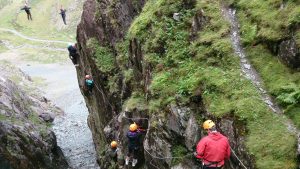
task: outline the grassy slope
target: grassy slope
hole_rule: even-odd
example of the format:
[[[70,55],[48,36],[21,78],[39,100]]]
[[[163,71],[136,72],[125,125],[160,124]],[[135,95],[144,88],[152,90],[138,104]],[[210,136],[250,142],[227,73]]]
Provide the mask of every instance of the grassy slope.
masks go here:
[[[159,112],[168,104],[173,103],[176,97],[183,102],[187,101],[194,91],[201,88],[206,107],[211,112],[216,116],[221,117],[232,112],[242,120],[246,121],[248,131],[246,144],[249,152],[255,156],[257,168],[263,169],[268,168],[276,169],[283,168],[296,168],[295,152],[296,140],[294,136],[289,134],[284,123],[285,117],[275,115],[270,111],[262,100],[259,94],[249,80],[245,79],[241,74],[238,57],[234,56],[229,37],[229,25],[223,18],[220,11],[220,6],[215,1],[205,0],[198,0],[196,7],[192,7],[190,1],[168,0],[149,0],[141,13],[132,24],[128,33],[127,39],[119,43],[117,62],[125,65],[127,62],[127,57],[128,39],[137,38],[141,43],[145,61],[153,67],[153,80],[151,86],[151,94],[150,101],[144,104],[144,99],[140,89],[136,89],[132,97],[126,102],[132,107],[143,105],[151,109],[152,113]],[[208,20],[206,26],[199,32],[198,37],[194,42],[190,42],[189,35],[191,29],[192,17],[203,8],[204,13]],[[181,21],[177,22],[172,19],[173,12],[179,12],[183,15]],[[125,66],[121,66],[125,76],[129,79],[133,78],[126,76],[130,75],[131,70],[124,70]],[[139,105],[132,105],[134,103]]]
[[[72,9],[77,2],[72,0],[35,0],[29,1],[32,9],[31,11],[33,19],[33,21],[28,21],[27,16],[25,12],[20,10],[23,5],[23,1],[13,0],[12,3],[5,5],[0,11],[0,23],[1,27],[7,28],[14,29],[23,33],[28,36],[31,36],[42,39],[52,39],[56,40],[73,41],[75,40],[76,25],[79,18],[81,14],[81,10],[76,9]],[[61,3],[68,11],[67,16],[68,26],[63,26],[62,20],[59,14],[59,9]],[[82,4],[82,2],[78,2],[78,4]]]
[[[25,12],[20,10],[23,4],[23,1],[15,0],[10,1],[1,1],[0,6],[0,27],[3,28],[14,29],[27,36],[39,39],[59,40],[66,41],[75,41],[76,28],[81,14],[83,1],[75,0],[77,1],[67,0],[33,0],[29,1],[32,8],[32,13],[33,21],[28,21]],[[13,51],[15,53],[23,58],[26,62],[31,61],[42,63],[64,63],[68,58],[66,52],[46,50],[41,47],[66,48],[66,44],[52,43],[50,44],[26,40],[8,32],[0,32],[0,39],[7,42],[12,46],[16,47],[26,45],[30,47],[21,48]],[[67,26],[64,26],[59,12],[60,3],[67,9]],[[5,54],[9,50],[4,45],[0,43],[0,52]],[[33,49],[31,46],[35,46]]]
[[[283,107],[286,114],[293,120],[296,125],[300,128],[300,73],[289,69],[284,65],[265,47],[261,45],[251,46],[251,44],[259,43],[261,41],[277,41],[281,39],[285,39],[288,35],[289,29],[300,23],[300,1],[287,0],[284,8],[280,9],[282,1],[265,0],[263,1],[254,1],[236,0],[232,1],[238,10],[238,14],[241,25],[242,40],[247,48],[247,54],[251,61],[262,77],[269,92],[275,97],[277,102]],[[300,30],[295,32],[295,37],[299,48],[300,46]]]

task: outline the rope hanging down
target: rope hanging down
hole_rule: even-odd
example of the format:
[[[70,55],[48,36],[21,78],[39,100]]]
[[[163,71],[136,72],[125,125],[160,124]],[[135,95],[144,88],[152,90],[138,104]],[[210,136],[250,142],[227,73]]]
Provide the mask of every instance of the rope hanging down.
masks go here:
[[[234,155],[242,166],[246,169],[248,168],[242,163],[242,162],[236,154],[234,150],[230,147],[230,148]]]

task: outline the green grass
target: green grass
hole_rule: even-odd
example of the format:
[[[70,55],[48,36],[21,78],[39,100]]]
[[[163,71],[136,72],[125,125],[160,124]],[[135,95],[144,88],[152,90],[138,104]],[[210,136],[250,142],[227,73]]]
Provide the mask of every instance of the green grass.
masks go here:
[[[44,49],[37,49],[39,50],[26,48],[19,51],[24,55],[24,56],[23,60],[27,62],[37,62],[42,64],[59,63],[65,62],[65,61],[69,59],[68,56],[67,52],[57,51],[51,51]]]
[[[0,27],[3,28],[14,29],[27,36],[39,39],[59,40],[66,41],[75,41],[76,28],[81,14],[81,10],[83,2],[67,0],[38,0],[30,1],[30,5],[32,8],[33,21],[28,21],[25,12],[20,10],[24,2],[14,0],[12,1],[1,1],[0,6]],[[7,42],[14,47],[20,47],[24,46],[26,47],[14,51],[19,58],[26,62],[32,61],[44,64],[51,63],[60,63],[64,62],[68,59],[67,52],[58,51],[54,51],[43,49],[43,46],[54,48],[66,48],[66,44],[54,43],[46,43],[27,40],[5,31],[0,31],[0,39]],[[67,19],[68,25],[64,26],[60,15],[59,14],[59,8],[60,4],[67,8]],[[1,45],[0,50],[1,53],[7,52],[8,50],[5,46]]]
[[[107,48],[109,47],[100,46],[99,42],[96,39],[92,38],[91,40],[90,38],[87,44],[89,48],[93,50],[93,56],[92,56],[95,60],[96,64],[102,72],[109,72],[114,68],[115,64],[115,58],[113,54],[112,53],[111,49]]]
[[[182,157],[187,155],[187,153],[189,153],[187,149],[184,147],[180,145],[175,145],[177,146],[172,147],[172,157]],[[182,159],[178,158],[174,159],[172,159],[172,164],[173,166],[179,164],[181,161],[182,163],[183,157]]]
[[[260,74],[263,80],[265,85],[270,93],[275,97],[277,102],[281,104],[284,109],[284,111],[294,122],[300,129],[300,93],[300,72],[293,71],[281,63],[279,59],[272,55],[269,50],[264,47],[260,45],[259,46],[247,48],[247,54],[253,64]]]
[[[78,4],[74,9],[68,8],[76,4],[74,1],[68,0],[37,0],[33,1],[30,5],[32,9],[31,11],[33,19],[33,21],[28,21],[27,17],[25,12],[19,9],[24,5],[22,1],[17,1],[13,0],[11,4],[4,6],[0,11],[0,23],[1,27],[7,28],[14,29],[21,32],[26,35],[42,39],[48,39],[70,41],[75,41],[75,35],[78,18],[80,18],[81,10],[77,9],[81,8],[82,2]],[[59,14],[59,9],[61,3],[67,8],[67,15],[69,23],[67,26],[62,26],[62,20]]]
[[[246,41],[243,42],[250,42],[247,40],[256,41],[263,41],[267,40],[272,41],[278,41],[287,37],[288,36],[289,29],[295,26],[300,23],[300,1],[290,0],[285,1],[284,8],[281,8],[282,0],[255,0],[251,1],[247,0],[233,0],[231,1],[238,10],[239,17],[242,24],[241,26],[241,30],[249,30],[247,31],[242,31],[242,39]],[[251,35],[251,39],[248,38],[250,33]]]
[[[287,119],[283,116],[278,116],[271,111],[262,100],[260,95],[251,82],[241,75],[240,65],[238,57],[234,55],[229,35],[230,28],[230,24],[224,20],[221,14],[220,5],[215,1],[204,0],[200,1],[195,5],[190,1],[181,1],[149,0],[144,7],[142,12],[134,21],[129,29],[127,38],[118,46],[127,46],[128,41],[136,37],[141,45],[145,63],[142,65],[149,65],[153,68],[152,73],[152,81],[150,87],[150,96],[145,104],[143,94],[133,95],[127,101],[125,105],[133,108],[137,106],[143,105],[143,109],[150,109],[151,113],[161,114],[166,106],[175,102],[175,100],[180,100],[181,104],[188,103],[188,99],[192,96],[195,90],[201,89],[205,105],[208,111],[220,118],[232,113],[246,123],[247,133],[246,145],[249,153],[255,157],[256,163],[256,167],[260,169],[271,168],[296,168],[296,139],[294,135],[290,134],[284,124]],[[273,29],[267,30],[257,26],[252,26],[250,21],[246,27],[244,27],[245,33],[244,41],[251,45],[258,35],[260,37],[273,35],[268,38],[274,39],[284,36],[280,34],[272,35]],[[206,24],[198,33],[196,40],[192,42],[190,40],[190,33],[193,16],[202,9],[206,18]],[[120,63],[126,64],[128,51],[120,49],[117,57]],[[172,16],[174,12],[179,12],[182,16],[179,22],[173,20]],[[122,71],[127,72],[125,65],[121,65]],[[135,90],[139,92],[143,90],[137,85]],[[137,81],[134,77],[131,81]]]
[[[142,94],[136,92],[132,94],[131,98],[127,100],[124,104],[123,108],[125,111],[126,107],[129,111],[135,110],[133,109],[141,110],[143,110],[141,111],[146,110],[147,106],[146,101]]]
[[[276,100],[278,104],[280,104],[284,111],[293,121],[300,128],[300,113],[299,109],[300,105],[300,73],[289,69],[280,62],[275,55],[262,45],[251,47],[251,45],[260,43],[266,41],[276,42],[284,39],[290,36],[289,32],[294,29],[295,33],[295,37],[298,47],[300,47],[300,31],[293,28],[300,23],[300,1],[289,0],[285,2],[284,8],[281,8],[282,1],[278,0],[253,1],[239,0],[233,0],[231,1],[237,9],[238,13],[238,18],[241,24],[241,34],[244,45],[247,46],[247,55],[260,74],[268,91]]]
[[[1,53],[5,52],[9,49],[4,46],[4,45],[0,44],[0,53]]]

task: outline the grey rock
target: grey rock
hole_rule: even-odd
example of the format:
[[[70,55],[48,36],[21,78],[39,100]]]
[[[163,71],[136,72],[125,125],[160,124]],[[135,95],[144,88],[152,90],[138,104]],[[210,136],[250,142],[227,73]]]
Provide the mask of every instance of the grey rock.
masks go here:
[[[192,115],[191,115],[186,128],[185,133],[185,144],[189,151],[193,151],[195,150],[195,146],[199,140],[200,138],[200,131],[199,126],[194,116]]]
[[[38,116],[41,118],[46,122],[53,122],[54,121],[54,117],[49,113],[45,112],[42,113]]]
[[[284,63],[288,66],[292,68],[296,69],[300,68],[300,51],[297,45],[295,40],[292,38],[293,39],[286,40],[280,43],[279,48],[278,56],[283,62]]]
[[[177,21],[180,21],[180,15],[181,17],[180,13],[173,13],[173,19]]]

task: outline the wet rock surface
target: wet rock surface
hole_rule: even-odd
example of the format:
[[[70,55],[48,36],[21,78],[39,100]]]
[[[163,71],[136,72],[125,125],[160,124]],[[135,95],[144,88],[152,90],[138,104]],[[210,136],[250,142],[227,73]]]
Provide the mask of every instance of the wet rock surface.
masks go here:
[[[10,169],[11,168],[26,169],[30,168],[35,169],[50,169],[54,168],[61,169],[67,169],[69,166],[61,150],[57,145],[56,138],[52,130],[50,130],[45,121],[50,121],[53,119],[51,115],[46,112],[50,112],[54,114],[62,113],[59,109],[55,107],[49,102],[45,102],[39,101],[38,93],[32,92],[25,92],[24,89],[30,83],[26,77],[22,76],[24,74],[15,68],[12,72],[12,67],[6,65],[6,67],[1,67],[0,70],[0,143],[0,168]],[[11,76],[13,71],[14,76],[18,76],[21,80],[18,86],[10,80],[9,74]],[[41,119],[39,116],[45,117]]]

